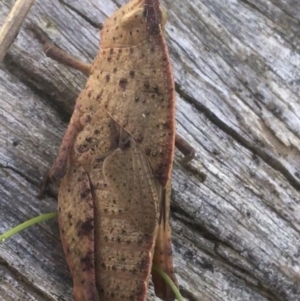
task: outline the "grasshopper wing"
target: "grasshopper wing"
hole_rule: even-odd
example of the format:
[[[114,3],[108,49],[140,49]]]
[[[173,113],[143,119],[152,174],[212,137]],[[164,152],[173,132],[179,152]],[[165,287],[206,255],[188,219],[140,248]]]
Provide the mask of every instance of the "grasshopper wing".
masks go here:
[[[95,235],[96,249],[96,280],[100,298],[107,301],[120,300],[145,301],[152,263],[155,242],[158,226],[158,203],[160,196],[160,187],[153,175],[146,155],[138,147],[131,139],[124,149],[119,148],[112,152],[103,162],[103,171],[106,187],[96,191],[96,208],[98,217],[96,221]]]
[[[160,190],[160,186],[157,182],[153,174],[147,157],[142,149],[137,146],[133,139],[129,139],[129,143],[124,150],[118,148],[109,156],[106,159],[103,167],[105,176],[112,190],[118,194],[121,203],[123,203],[123,207],[135,225],[137,229],[142,229],[145,234],[152,234],[158,223],[158,204],[161,193]]]
[[[171,232],[169,212],[170,212],[171,186],[171,181],[169,180],[166,187],[163,191],[162,198],[161,210],[162,220],[159,225],[158,232],[155,244],[153,263],[157,266],[169,276],[178,288],[178,283],[174,271],[172,253]],[[152,280],[154,284],[155,294],[160,298],[165,301],[172,301],[175,297],[173,292],[169,286],[161,277],[156,271],[152,270]]]
[[[78,164],[68,164],[67,174],[64,178],[60,187],[58,199],[59,219],[60,232],[64,250],[70,270],[72,275],[74,288],[74,297],[75,301],[99,301],[98,293],[96,287],[95,277],[94,250],[94,218],[93,201],[89,178],[85,170]]]

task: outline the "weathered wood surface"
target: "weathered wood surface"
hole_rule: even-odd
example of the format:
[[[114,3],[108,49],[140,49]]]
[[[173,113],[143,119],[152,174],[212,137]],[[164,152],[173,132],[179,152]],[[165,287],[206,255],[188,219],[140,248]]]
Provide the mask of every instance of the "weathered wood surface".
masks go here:
[[[300,7],[297,0],[208,0],[166,0],[162,3],[168,12],[167,36],[175,72],[177,96],[177,128],[197,149],[197,158],[192,164],[197,167],[203,165],[208,179],[203,183],[178,163],[180,155],[177,151],[173,179],[172,220],[176,270],[183,295],[190,301],[240,301],[300,300],[300,102],[299,98],[300,88]],[[35,196],[42,176],[54,159],[76,97],[86,80],[84,76],[45,57],[39,44],[30,32],[23,27],[0,67],[0,233],[31,217],[56,210],[56,202],[53,195],[40,202]],[[50,221],[31,228],[0,245],[0,296],[3,301],[18,300],[71,300],[71,280],[63,255],[56,221]],[[97,26],[126,0],[37,0],[24,24],[32,22],[42,27],[58,45],[82,60],[91,61],[96,54],[99,38]],[[1,0],[0,5],[0,25],[13,6],[14,0]],[[152,295],[148,300],[156,300]]]

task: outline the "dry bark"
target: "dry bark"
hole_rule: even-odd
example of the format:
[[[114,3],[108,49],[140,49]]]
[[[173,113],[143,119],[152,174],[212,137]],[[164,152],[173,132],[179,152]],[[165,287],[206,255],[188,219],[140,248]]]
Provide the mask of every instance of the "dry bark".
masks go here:
[[[167,37],[175,74],[177,97],[177,110],[176,115],[178,132],[186,137],[197,150],[197,158],[192,165],[198,168],[202,164],[208,178],[201,184],[199,178],[178,163],[181,156],[177,151],[173,176],[172,218],[175,267],[182,292],[187,300],[216,301],[235,301],[300,300],[300,125],[299,77],[300,45],[299,25],[300,9],[295,0],[267,1],[259,0],[199,1],[166,0],[161,2],[168,11]],[[0,232],[4,232],[19,223],[39,214],[56,210],[55,192],[40,202],[36,197],[41,177],[54,160],[77,95],[87,79],[78,72],[62,66],[45,57],[39,44],[24,26],[31,22],[37,24],[61,47],[84,61],[90,62],[96,54],[99,40],[98,24],[127,1],[93,0],[72,1],[40,0],[34,4],[22,29],[6,56],[0,70]],[[0,294],[4,301],[17,300],[71,300],[71,280],[63,254],[56,221],[49,221],[22,232],[0,246]],[[0,1],[0,25],[14,4],[13,0]],[[155,300],[151,288],[148,300]]]

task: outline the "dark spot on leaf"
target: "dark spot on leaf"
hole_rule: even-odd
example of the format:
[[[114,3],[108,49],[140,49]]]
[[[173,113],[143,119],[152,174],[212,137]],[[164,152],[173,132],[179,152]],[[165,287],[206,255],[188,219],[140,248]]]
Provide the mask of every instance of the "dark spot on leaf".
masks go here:
[[[79,236],[86,236],[90,234],[93,231],[94,227],[94,219],[92,218],[90,218],[85,221],[86,222],[78,221],[76,225],[76,226],[78,233]]]
[[[92,119],[90,115],[86,115],[86,117],[85,118],[87,123],[91,122],[91,118]]]
[[[90,189],[88,188],[87,188],[83,190],[80,195],[81,197],[82,198],[86,198],[90,193]]]
[[[150,85],[148,81],[147,81],[144,83],[144,87],[147,89],[149,89]]]
[[[81,258],[81,261],[80,259],[82,266],[83,264],[82,270],[84,271],[88,271],[92,269],[94,269],[94,262],[93,258],[94,260],[93,252],[91,251],[89,252],[88,252],[86,256]]]
[[[121,78],[119,81],[119,83],[120,87],[124,89],[125,91],[128,82],[126,78]]]
[[[101,98],[103,93],[103,90],[97,94],[96,99],[96,100],[100,101]]]
[[[158,86],[155,85],[153,88],[153,89],[156,94],[160,94],[160,92]]]

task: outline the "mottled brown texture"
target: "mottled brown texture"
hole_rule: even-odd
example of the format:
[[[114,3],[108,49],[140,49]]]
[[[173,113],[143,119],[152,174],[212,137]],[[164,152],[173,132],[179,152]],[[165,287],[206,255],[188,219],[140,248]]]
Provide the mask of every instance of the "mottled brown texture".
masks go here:
[[[64,249],[73,279],[75,301],[114,300],[145,300],[154,250],[154,246],[158,225],[158,205],[161,190],[160,185],[154,177],[147,157],[143,150],[139,150],[133,140],[125,133],[119,137],[120,130],[117,124],[108,116],[104,110],[98,110],[89,119],[82,115],[80,119],[87,122],[77,136],[73,147],[69,155],[69,161],[66,175],[62,182],[59,192],[59,221]],[[118,140],[122,148],[118,148]]]
[[[165,208],[162,192],[170,178],[175,144],[174,85],[167,49],[163,35],[162,13],[156,0],[153,6],[140,1],[133,0],[113,14],[104,24],[101,33],[101,47],[98,55],[90,67],[90,74],[85,88],[78,97],[73,114],[56,159],[49,173],[49,179],[61,178],[67,167],[67,173],[59,190],[59,221],[64,249],[73,279],[75,301],[119,300],[144,301],[146,296],[159,220],[158,202],[163,211],[169,211],[169,206]],[[40,31],[30,27],[45,45],[51,45]],[[63,61],[63,54],[51,46],[47,52],[55,54],[59,61]],[[67,56],[67,66],[73,61]],[[168,236],[168,248],[172,247]],[[160,241],[165,233],[160,232]],[[120,63],[123,68],[115,69]],[[74,61],[74,67],[81,66]],[[158,294],[163,295],[157,288]]]
[[[95,96],[103,87],[102,82],[106,84],[99,104],[107,110],[108,114],[136,140],[147,152],[153,172],[164,187],[169,179],[173,159],[175,135],[175,91],[168,51],[164,35],[164,25],[167,19],[159,7],[159,1],[150,1],[132,0],[121,8],[104,23],[101,33],[101,49],[91,67],[91,75],[86,86]],[[111,80],[105,80],[108,74]],[[156,28],[155,33],[151,28]],[[116,70],[116,66],[121,66]]]
[[[75,301],[85,300],[86,301],[94,301],[99,300],[97,290],[95,284],[94,235],[93,229],[94,225],[93,199],[88,175],[82,166],[70,159],[68,166],[67,173],[63,180],[59,191],[58,202],[58,208],[60,231],[63,246],[67,261],[72,275],[74,287],[74,293]],[[82,227],[89,221],[89,227]],[[82,191],[85,192],[83,196]]]
[[[109,301],[122,300],[132,300],[143,301],[146,297],[154,250],[154,245],[158,227],[158,203],[161,193],[160,185],[153,176],[149,162],[144,152],[139,150],[132,138],[124,150],[118,148],[103,161],[103,174],[109,190],[97,189],[95,193],[95,208],[97,213],[95,237],[96,245],[96,276],[100,299]]]

